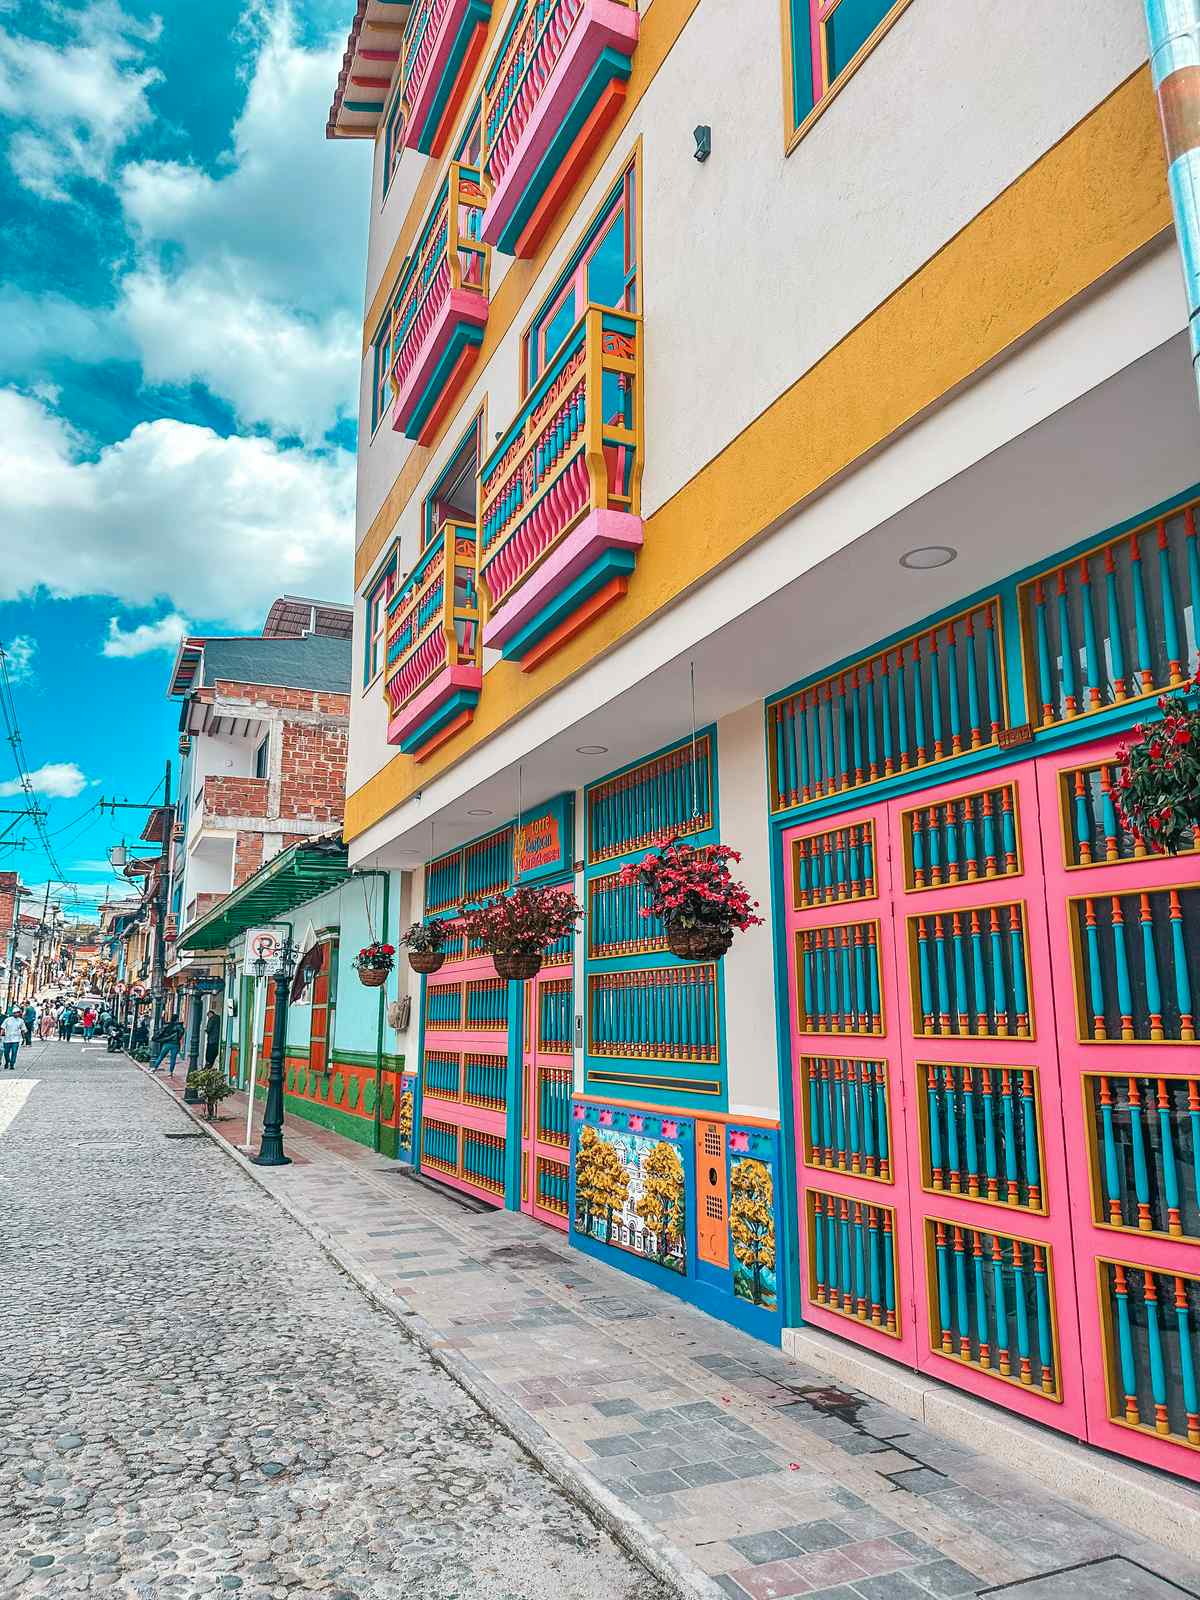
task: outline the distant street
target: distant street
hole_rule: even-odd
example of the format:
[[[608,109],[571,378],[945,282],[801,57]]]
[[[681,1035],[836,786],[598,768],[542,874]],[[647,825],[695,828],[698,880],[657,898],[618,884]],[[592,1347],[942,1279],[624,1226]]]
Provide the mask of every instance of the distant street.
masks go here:
[[[318,1251],[317,1247],[124,1057],[57,1042],[21,1050],[17,1071],[0,1075],[0,1595],[99,1593],[192,1598],[238,1591],[249,1600],[293,1595],[582,1600],[653,1600],[660,1589],[574,1505]]]

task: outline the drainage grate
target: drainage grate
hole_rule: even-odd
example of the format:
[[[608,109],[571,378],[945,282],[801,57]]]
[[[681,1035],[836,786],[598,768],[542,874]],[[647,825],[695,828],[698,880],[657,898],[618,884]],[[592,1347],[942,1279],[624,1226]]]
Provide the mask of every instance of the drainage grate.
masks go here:
[[[978,1591],[979,1596],[1002,1594],[1016,1600],[1178,1600],[1181,1595],[1200,1600],[1193,1591],[1122,1555],[1110,1555]]]
[[[185,1130],[187,1131],[166,1132],[164,1136],[169,1139],[176,1140],[203,1139],[205,1136],[203,1132],[199,1130]]]

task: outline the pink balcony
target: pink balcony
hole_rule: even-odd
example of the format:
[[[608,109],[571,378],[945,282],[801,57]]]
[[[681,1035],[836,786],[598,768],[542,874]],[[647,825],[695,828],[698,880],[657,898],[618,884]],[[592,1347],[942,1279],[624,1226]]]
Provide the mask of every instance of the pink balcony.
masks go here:
[[[476,530],[471,524],[446,521],[389,604],[384,685],[389,715],[388,740],[421,760],[471,720],[481,688]]]
[[[406,120],[405,145],[434,156],[441,154],[485,39],[492,9],[491,0],[414,0],[405,25],[402,77],[402,91]]]
[[[639,29],[637,10],[630,0],[525,0],[484,78],[482,171],[488,198],[481,237],[507,254],[530,256],[623,100]]]

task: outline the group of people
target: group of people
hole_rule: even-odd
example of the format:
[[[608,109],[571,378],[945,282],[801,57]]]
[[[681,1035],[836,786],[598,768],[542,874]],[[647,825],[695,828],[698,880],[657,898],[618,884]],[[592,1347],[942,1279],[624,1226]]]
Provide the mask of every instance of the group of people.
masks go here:
[[[114,1014],[103,1001],[97,1006],[89,1002],[81,1005],[69,998],[60,1002],[43,1001],[40,1008],[30,999],[23,1007],[11,1006],[0,1019],[0,1045],[2,1049],[4,1070],[15,1070],[17,1055],[21,1045],[31,1045],[35,1036],[44,1041],[56,1032],[59,1040],[70,1043],[77,1029],[81,1031],[84,1041],[90,1041],[96,1034],[105,1035],[115,1022]]]

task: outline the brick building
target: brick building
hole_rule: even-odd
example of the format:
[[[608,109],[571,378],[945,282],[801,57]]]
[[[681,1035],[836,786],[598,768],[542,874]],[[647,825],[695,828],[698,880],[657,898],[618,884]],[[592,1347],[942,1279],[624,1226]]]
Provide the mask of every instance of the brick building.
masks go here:
[[[167,932],[170,947],[187,927],[288,845],[328,833],[342,819],[349,709],[351,609],[332,604],[286,597],[274,602],[261,635],[233,637],[186,637],[179,646],[167,692],[180,701],[179,784],[171,839],[172,865]]]

